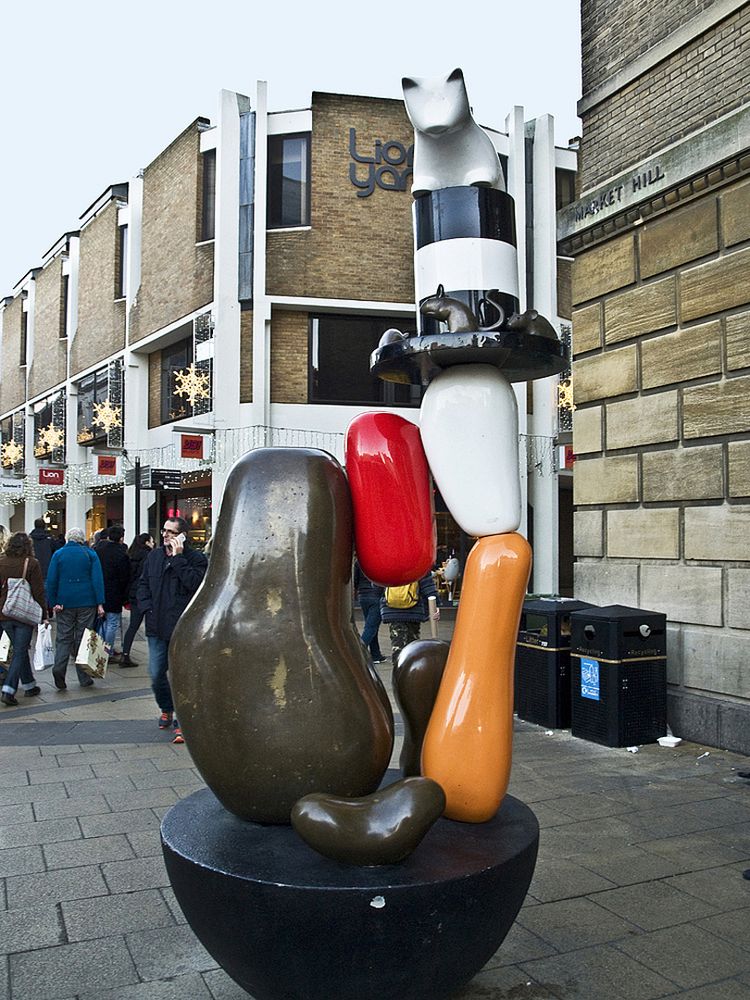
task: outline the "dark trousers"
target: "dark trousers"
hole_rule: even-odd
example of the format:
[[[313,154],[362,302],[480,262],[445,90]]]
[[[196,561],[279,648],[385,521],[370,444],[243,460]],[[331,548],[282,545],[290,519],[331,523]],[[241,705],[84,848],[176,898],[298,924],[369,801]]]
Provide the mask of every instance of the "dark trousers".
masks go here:
[[[95,627],[97,607],[81,607],[79,608],[65,608],[56,614],[56,629],[55,660],[53,668],[53,675],[64,682],[66,674],[70,655],[76,657],[85,629]],[[79,683],[88,686],[89,676],[80,667],[76,666]]]
[[[15,695],[20,682],[21,687],[28,691],[36,685],[30,662],[29,649],[34,630],[34,626],[11,620],[4,620],[3,627],[8,634],[13,646],[13,655],[2,688],[4,693]]]
[[[132,645],[142,621],[145,616],[145,610],[141,610],[136,602],[132,600],[130,610],[130,618],[128,628],[123,639],[123,647],[122,651],[124,655],[129,655]]]
[[[362,641],[369,650],[374,661],[383,659],[382,653],[379,646],[378,635],[379,626],[381,622],[380,605],[379,599],[360,598],[360,606],[365,620],[362,635]]]

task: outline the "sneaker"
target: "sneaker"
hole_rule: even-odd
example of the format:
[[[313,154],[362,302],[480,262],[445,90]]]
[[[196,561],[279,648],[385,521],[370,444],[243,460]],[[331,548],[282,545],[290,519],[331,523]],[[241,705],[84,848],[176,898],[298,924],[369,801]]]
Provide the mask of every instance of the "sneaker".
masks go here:
[[[173,721],[173,712],[162,712],[158,724],[160,729],[168,729],[172,727]]]
[[[81,688],[86,688],[94,685],[94,680],[90,677],[85,680],[79,681]]]
[[[137,667],[139,664],[131,658],[128,653],[123,653],[120,662],[120,667],[122,668]]]
[[[377,658],[373,659],[373,663],[376,664],[381,664],[385,662],[387,662],[386,661],[385,657],[379,657],[381,658]]]
[[[11,694],[4,692],[0,693],[0,702],[8,707],[18,706],[18,702],[16,698]]]
[[[41,689],[38,685],[24,691],[24,697],[33,697],[37,696],[41,694]]]
[[[172,742],[174,744],[184,744],[185,741],[180,727],[176,726],[174,730],[174,734]]]
[[[56,688],[61,691],[68,689],[64,678],[60,677],[53,672],[53,680]]]

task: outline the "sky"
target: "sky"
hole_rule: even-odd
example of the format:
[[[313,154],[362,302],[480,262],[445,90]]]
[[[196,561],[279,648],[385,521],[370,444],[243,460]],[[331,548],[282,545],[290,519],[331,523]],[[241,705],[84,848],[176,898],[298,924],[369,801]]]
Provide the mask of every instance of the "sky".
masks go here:
[[[255,97],[256,80],[267,80],[269,111],[309,107],[312,91],[401,98],[401,76],[437,76],[462,68],[476,121],[500,130],[512,106],[523,105],[526,119],[552,113],[558,146],[581,132],[575,105],[580,96],[579,0],[474,0],[393,2],[352,0],[230,2],[226,0],[132,0],[116,6],[88,0],[39,0],[33,5],[7,0],[3,16],[3,54],[0,58],[0,107],[3,123],[0,163],[0,298],[6,296],[66,231],[78,229],[79,217],[110,185],[128,180],[155,158],[192,120],[201,115],[216,121],[219,91],[223,88]]]

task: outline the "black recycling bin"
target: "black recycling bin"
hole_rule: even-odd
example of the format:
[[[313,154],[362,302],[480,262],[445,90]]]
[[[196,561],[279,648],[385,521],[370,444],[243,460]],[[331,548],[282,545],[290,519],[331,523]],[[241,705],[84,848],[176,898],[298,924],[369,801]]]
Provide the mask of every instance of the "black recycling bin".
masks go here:
[[[571,731],[574,736],[611,747],[620,747],[651,743],[666,734],[666,614],[617,605],[576,611],[571,614]]]
[[[515,693],[514,706],[519,718],[550,728],[569,728],[571,723],[570,670],[570,624],[572,611],[595,607],[589,603],[562,598],[529,598],[523,604],[516,650],[515,671]]]

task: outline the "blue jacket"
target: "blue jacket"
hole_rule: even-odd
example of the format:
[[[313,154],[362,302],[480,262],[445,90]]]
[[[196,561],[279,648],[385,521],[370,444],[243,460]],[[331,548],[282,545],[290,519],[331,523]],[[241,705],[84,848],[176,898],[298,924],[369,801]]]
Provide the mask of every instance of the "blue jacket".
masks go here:
[[[65,546],[53,553],[46,578],[47,600],[50,606],[60,605],[64,608],[94,607],[104,603],[104,583],[100,560],[96,554],[86,546],[70,540]]]

